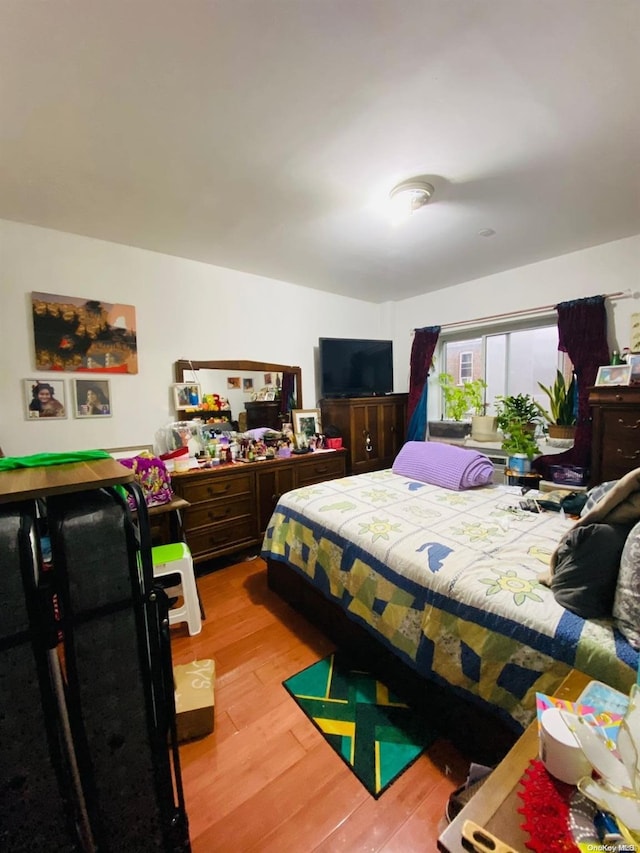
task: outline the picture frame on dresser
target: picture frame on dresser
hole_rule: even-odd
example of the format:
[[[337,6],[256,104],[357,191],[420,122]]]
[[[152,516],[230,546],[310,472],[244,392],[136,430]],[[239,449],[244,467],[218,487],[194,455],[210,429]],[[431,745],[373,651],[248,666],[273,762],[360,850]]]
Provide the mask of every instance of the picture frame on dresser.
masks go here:
[[[292,416],[294,433],[298,434],[301,433],[305,434],[308,438],[321,432],[320,423],[320,409],[310,409],[308,410],[292,410]]]
[[[596,386],[627,386],[630,384],[631,368],[630,364],[621,364],[619,365],[608,365],[599,367],[595,383]]]
[[[640,384],[640,354],[636,354],[634,355],[630,355],[628,359],[628,364],[631,368],[630,377],[630,385],[636,385]]]

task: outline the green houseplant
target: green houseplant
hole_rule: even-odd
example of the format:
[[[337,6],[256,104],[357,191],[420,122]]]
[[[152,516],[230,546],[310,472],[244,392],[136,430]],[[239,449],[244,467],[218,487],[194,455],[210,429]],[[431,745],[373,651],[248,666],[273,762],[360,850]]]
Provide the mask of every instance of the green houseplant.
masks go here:
[[[519,394],[506,396],[497,396],[495,405],[499,428],[505,433],[510,433],[512,424],[529,425],[529,430],[542,420],[541,408],[529,394]]]
[[[539,448],[532,432],[526,429],[526,424],[514,420],[509,426],[509,430],[504,436],[502,443],[502,449],[511,457],[519,455],[525,455],[530,462],[537,453],[539,453]]]
[[[430,422],[429,429],[431,435],[436,435],[462,438],[470,432],[471,422],[462,420],[471,410],[476,416],[484,414],[485,408],[483,394],[486,384],[481,378],[457,384],[453,375],[446,373],[439,373],[437,379],[442,392],[444,401],[444,416],[446,420]]]
[[[576,377],[573,373],[571,381],[568,385],[561,371],[558,369],[554,385],[546,386],[542,382],[537,383],[549,398],[549,412],[540,406],[541,414],[548,423],[548,430],[550,438],[570,438],[574,436],[576,422],[575,409],[576,385]]]

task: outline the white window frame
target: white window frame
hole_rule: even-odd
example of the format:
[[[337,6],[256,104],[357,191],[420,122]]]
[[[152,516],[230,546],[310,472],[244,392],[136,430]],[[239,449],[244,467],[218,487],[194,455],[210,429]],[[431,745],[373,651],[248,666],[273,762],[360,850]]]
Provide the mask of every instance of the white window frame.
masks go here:
[[[459,375],[458,380],[459,384],[464,384],[465,381],[473,379],[473,351],[464,351],[459,354]],[[469,373],[468,377],[463,375],[463,362],[466,356],[470,357],[469,358]]]

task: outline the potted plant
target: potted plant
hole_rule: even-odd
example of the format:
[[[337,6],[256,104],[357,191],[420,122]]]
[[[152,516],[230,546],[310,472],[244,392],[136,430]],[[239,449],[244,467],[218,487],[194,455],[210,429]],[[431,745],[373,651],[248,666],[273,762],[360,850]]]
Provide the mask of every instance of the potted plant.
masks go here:
[[[531,460],[540,451],[533,433],[528,429],[526,423],[518,421],[514,421],[508,426],[508,430],[504,435],[501,448],[508,454],[507,467],[512,471],[522,474],[528,473],[531,468]]]
[[[529,432],[534,433],[536,424],[542,420],[541,408],[529,394],[517,394],[519,395],[496,396],[496,411],[498,427],[505,433],[509,433],[512,425],[517,423],[527,428]]]
[[[574,373],[568,386],[561,371],[557,370],[556,380],[552,386],[545,386],[542,382],[537,383],[549,398],[550,413],[540,406],[541,414],[548,423],[548,433],[550,438],[559,439],[570,439],[574,437],[576,421],[575,410],[576,384],[576,377]]]
[[[448,373],[441,373],[436,377],[442,391],[444,400],[444,420],[429,422],[429,431],[432,436],[444,436],[452,438],[464,438],[471,431],[471,421],[463,420],[470,410],[479,415],[484,414],[484,405],[482,393],[487,384],[480,379],[457,384],[453,376]]]

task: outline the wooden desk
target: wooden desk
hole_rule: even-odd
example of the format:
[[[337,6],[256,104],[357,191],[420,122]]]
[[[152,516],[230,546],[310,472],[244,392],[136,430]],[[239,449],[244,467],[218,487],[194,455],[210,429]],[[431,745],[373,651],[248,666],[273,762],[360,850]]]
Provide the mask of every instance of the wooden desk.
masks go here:
[[[517,794],[519,783],[530,760],[538,756],[538,723],[534,720],[484,784],[439,837],[436,848],[443,853],[464,853],[474,849],[462,839],[462,827],[465,820],[471,820],[488,831],[520,853],[527,853],[526,842],[530,837],[519,828],[522,816],[516,811],[522,803]],[[554,695],[565,700],[575,701],[585,687],[592,679],[583,673],[572,670]]]
[[[105,458],[57,465],[9,470],[0,472],[0,503],[26,500],[67,493],[94,489],[131,482],[134,478],[133,472],[112,458]]]

